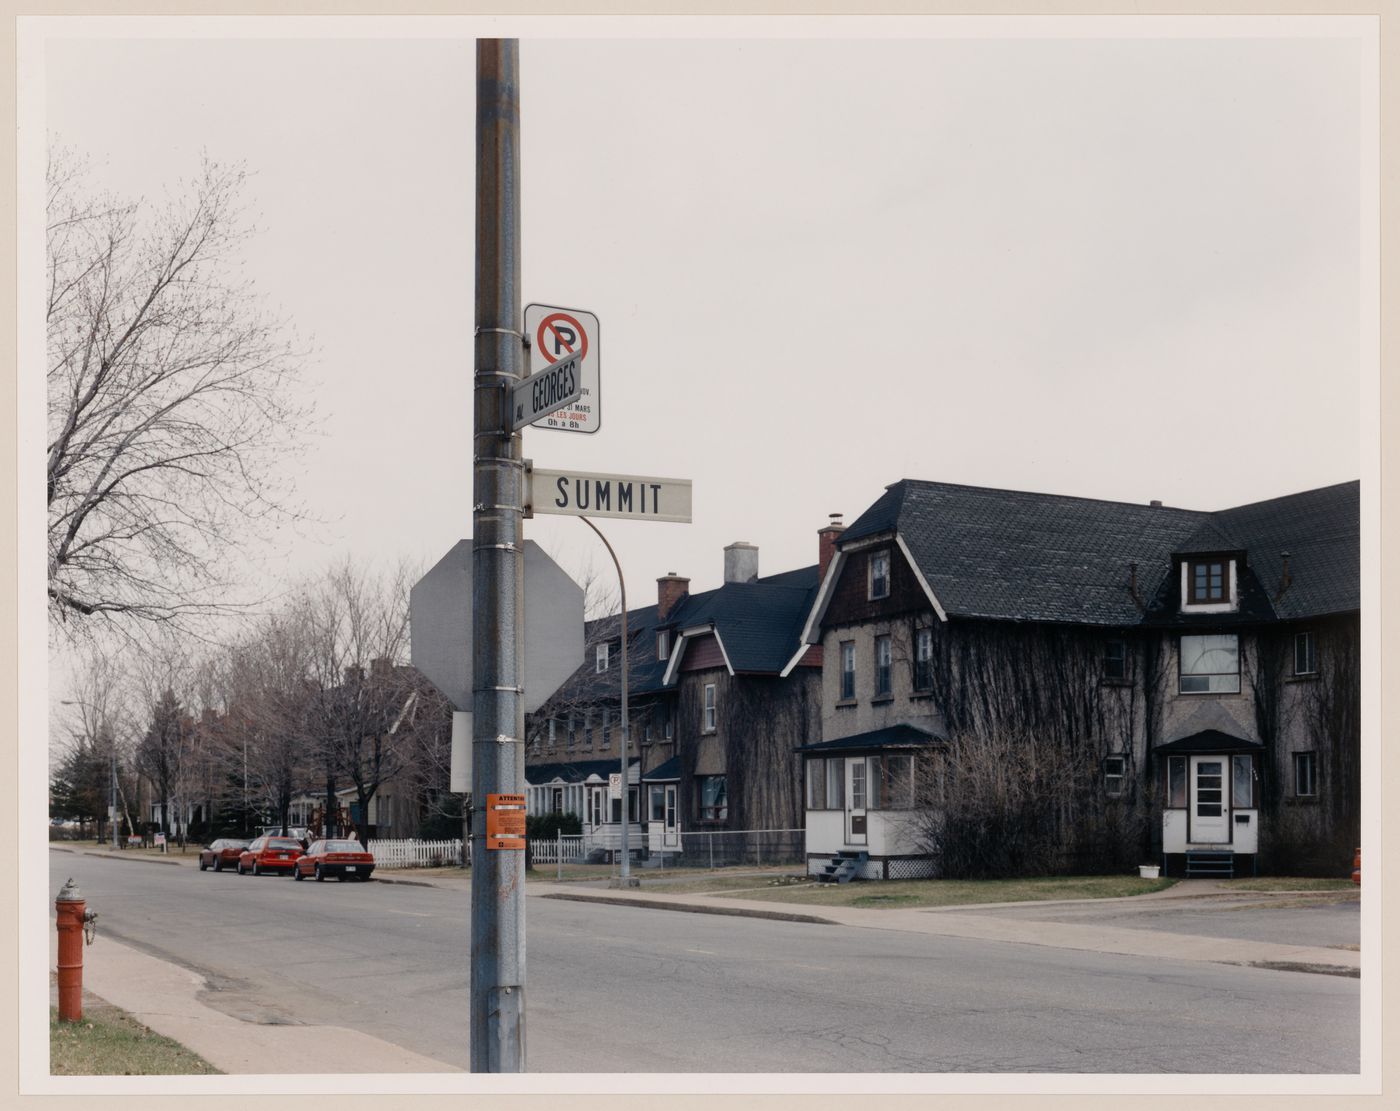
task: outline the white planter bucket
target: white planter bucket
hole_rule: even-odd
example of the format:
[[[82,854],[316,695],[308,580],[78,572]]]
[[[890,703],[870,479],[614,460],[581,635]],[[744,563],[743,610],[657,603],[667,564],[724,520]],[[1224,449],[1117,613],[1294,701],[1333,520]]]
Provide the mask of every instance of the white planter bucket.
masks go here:
[[[1159,878],[1160,868],[1158,865],[1139,865],[1139,873],[1141,878]]]

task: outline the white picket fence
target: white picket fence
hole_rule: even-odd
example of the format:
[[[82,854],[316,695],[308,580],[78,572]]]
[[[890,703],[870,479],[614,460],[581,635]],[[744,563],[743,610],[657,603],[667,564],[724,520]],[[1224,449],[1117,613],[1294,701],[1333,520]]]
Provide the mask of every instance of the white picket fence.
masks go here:
[[[370,840],[368,848],[375,858],[376,866],[382,869],[396,869],[422,867],[453,866],[461,864],[462,843],[460,839],[429,841],[410,839],[393,840]],[[558,838],[531,840],[530,846],[534,862],[538,864],[554,864],[563,863],[581,863],[585,856],[584,836],[580,835],[564,835]]]
[[[383,869],[448,866],[461,864],[462,844],[461,839],[426,841],[411,839],[394,840],[370,840],[368,847],[375,859],[376,867]]]
[[[531,839],[530,845],[532,859],[535,864],[580,863],[585,859],[584,835],[579,835],[562,835],[554,839]]]

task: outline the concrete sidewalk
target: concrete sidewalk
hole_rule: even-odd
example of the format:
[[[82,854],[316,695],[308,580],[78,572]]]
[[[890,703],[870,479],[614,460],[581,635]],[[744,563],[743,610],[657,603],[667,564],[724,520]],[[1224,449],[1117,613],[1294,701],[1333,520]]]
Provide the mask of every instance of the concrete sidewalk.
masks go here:
[[[208,1006],[200,999],[206,988],[202,977],[184,968],[101,936],[100,926],[93,945],[85,948],[84,990],[125,1011],[152,1030],[175,1040],[226,1074],[455,1073],[461,1069],[346,1027],[303,1025],[292,1022],[262,1023],[241,1020]],[[57,969],[56,929],[50,928],[50,970]]]

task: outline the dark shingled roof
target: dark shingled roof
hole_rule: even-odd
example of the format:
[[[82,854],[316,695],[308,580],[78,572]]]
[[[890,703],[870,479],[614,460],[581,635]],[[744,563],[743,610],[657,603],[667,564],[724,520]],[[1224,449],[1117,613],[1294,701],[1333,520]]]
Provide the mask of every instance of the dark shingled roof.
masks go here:
[[[583,783],[592,775],[606,782],[610,774],[620,772],[620,759],[593,760],[529,765],[525,769],[527,783],[533,786],[541,786],[557,779],[567,783]],[[629,769],[639,763],[638,758],[631,758],[628,763]]]
[[[642,774],[643,781],[654,782],[675,781],[681,778],[680,757],[673,756],[650,771]]]
[[[828,741],[816,742],[796,747],[794,752],[815,754],[829,752],[867,751],[925,746],[942,740],[932,732],[904,723],[897,725]]]
[[[934,595],[949,615],[1009,620],[1120,625],[1136,624],[1142,616],[1129,591],[1129,563],[1138,563],[1139,594],[1150,593],[1169,569],[1170,553],[1195,532],[1207,515],[1187,510],[912,480],[897,483],[841,535],[840,545],[897,528]]]
[[[1224,753],[1253,751],[1263,748],[1261,742],[1235,737],[1217,730],[1205,730],[1155,747],[1154,751],[1160,754],[1181,753]]]
[[[1241,619],[1299,618],[1359,610],[1359,483],[1348,483],[1213,513],[1157,506],[911,480],[895,483],[840,536],[841,546],[897,530],[933,593],[950,616],[1022,621],[1121,626],[1137,625],[1144,617],[1129,590],[1129,564],[1138,564],[1138,594],[1144,603],[1156,596],[1159,610],[1175,586],[1170,582],[1173,555],[1242,549],[1258,583],[1244,579]],[[1280,580],[1283,550],[1289,551],[1293,585],[1271,610],[1267,596]]]
[[[1360,483],[1349,482],[1224,510],[1214,514],[1216,521],[1246,549],[1252,571],[1271,595],[1276,595],[1282,582],[1283,552],[1288,552],[1291,584],[1272,604],[1279,619],[1293,620],[1360,611]]]
[[[672,615],[670,621],[678,630],[713,623],[718,632],[730,663],[736,673],[778,673],[787,664],[798,647],[801,630],[818,586],[817,566],[813,566],[749,583],[727,583],[716,589],[685,598]]]

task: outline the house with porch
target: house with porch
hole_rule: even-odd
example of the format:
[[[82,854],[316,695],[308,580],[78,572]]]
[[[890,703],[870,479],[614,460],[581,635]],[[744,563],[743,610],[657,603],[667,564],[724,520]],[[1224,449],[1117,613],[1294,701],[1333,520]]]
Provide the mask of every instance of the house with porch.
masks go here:
[[[818,646],[823,656],[820,738],[803,745],[808,870],[878,877],[948,874],[980,772],[974,754],[1000,751],[1003,762],[1057,773],[1041,836],[1063,870],[1116,870],[1157,862],[1171,875],[1241,875],[1258,869],[1335,873],[1348,865],[1359,834],[1360,681],[1359,483],[1352,482],[1211,512],[904,479],[831,539],[835,548],[789,668]]]
[[[756,546],[738,541],[724,549],[724,583],[713,590],[690,594],[689,579],[671,573],[658,580],[657,603],[628,613],[629,729],[632,742],[627,785],[628,845],[658,861],[688,854],[729,859],[800,852],[801,800],[800,763],[793,749],[817,735],[821,652],[813,648],[783,674],[819,581],[817,566],[760,578]],[[586,844],[614,852],[620,842],[621,801],[607,798],[608,775],[620,772],[621,741],[620,664],[623,645],[618,615],[589,623],[585,661],[568,683],[527,722],[527,804],[530,814],[556,810],[580,815]]]

